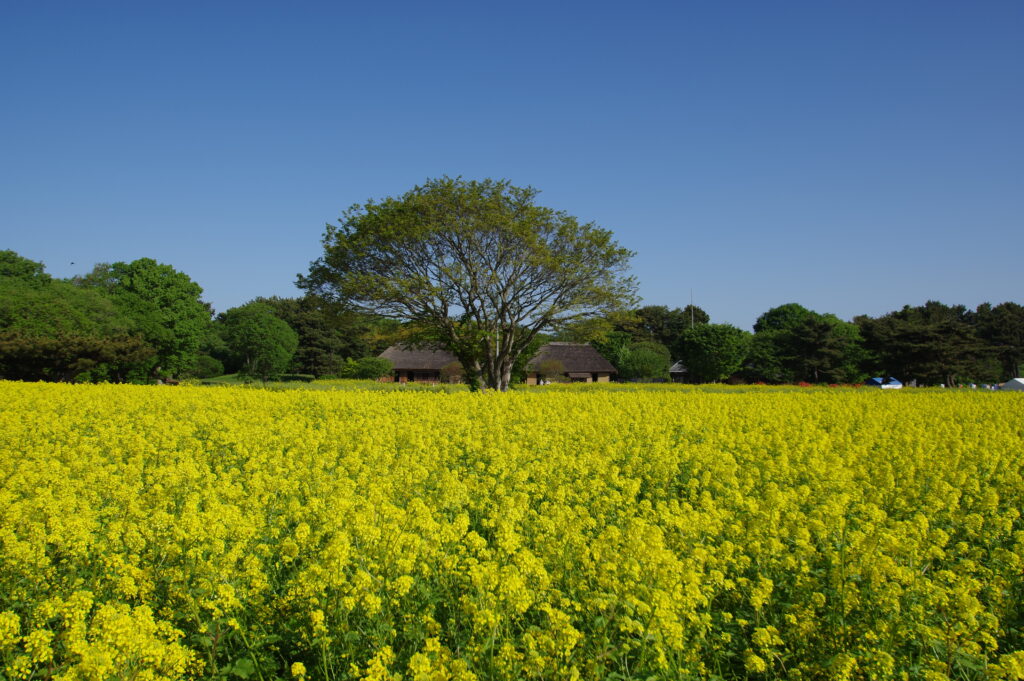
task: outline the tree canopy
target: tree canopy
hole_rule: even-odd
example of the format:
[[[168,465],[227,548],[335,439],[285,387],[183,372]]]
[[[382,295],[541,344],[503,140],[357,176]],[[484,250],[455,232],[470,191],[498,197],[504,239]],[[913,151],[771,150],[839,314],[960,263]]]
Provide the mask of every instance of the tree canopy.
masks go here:
[[[142,258],[128,263],[98,264],[89,275],[75,280],[80,286],[96,288],[107,293],[125,317],[131,321],[132,331],[142,337],[155,351],[149,371],[177,375],[192,369],[195,365],[203,337],[211,318],[211,308],[201,300],[202,288],[187,275],[149,258]]]
[[[754,325],[755,333],[743,373],[746,377],[774,383],[785,382],[855,382],[864,378],[861,366],[865,356],[858,327],[831,314],[820,314],[796,303],[788,303],[771,309],[760,316]]]
[[[50,275],[46,273],[44,264],[24,257],[12,250],[0,250],[0,279],[16,279],[27,282],[38,283],[45,283],[51,280]]]
[[[949,306],[937,301],[929,301],[920,306],[907,306],[876,319],[860,316],[856,321],[865,340],[866,347],[873,355],[881,373],[900,377],[904,380],[916,379],[924,383],[953,385],[965,380],[997,380],[999,371],[998,364],[992,354],[992,348],[986,346],[977,334],[974,314],[962,305]]]
[[[634,312],[636,323],[630,331],[638,341],[653,341],[670,348],[677,345],[684,331],[698,324],[705,324],[710,322],[710,316],[702,309],[694,305],[687,305],[684,309],[650,305],[641,307]]]
[[[371,358],[386,348],[397,331],[397,322],[347,309],[343,305],[310,295],[297,298],[276,297],[255,299],[271,308],[276,316],[285,322],[298,334],[299,344],[289,369],[292,372],[317,376],[347,376],[351,371],[351,366],[346,360]]]
[[[442,372],[499,387],[524,379],[526,363],[545,340],[588,342],[617,367],[621,378],[656,379],[664,377],[665,351],[688,364],[690,381],[718,380],[734,373],[747,381],[856,383],[868,376],[891,375],[917,385],[992,383],[1020,376],[1024,359],[1024,306],[1013,302],[979,304],[976,309],[930,301],[876,317],[860,316],[852,323],[793,302],[774,307],[757,318],[754,336],[706,329],[711,317],[697,306],[630,305],[635,284],[625,271],[631,254],[614,243],[607,231],[534,203],[536,191],[489,180],[477,183],[443,178],[399,197],[352,208],[340,226],[328,226],[323,256],[301,280],[308,293],[302,298],[256,298],[298,335],[297,347],[285,369],[254,370],[253,375],[266,378],[279,370],[317,376],[377,376],[387,368],[373,356],[392,343],[447,348],[460,360]],[[215,320],[198,284],[185,274],[149,258],[95,266],[91,272],[68,280],[50,277],[42,263],[4,249],[0,253],[0,378],[28,380],[147,382],[169,375],[209,377],[240,369],[245,359],[227,345],[226,315]],[[269,336],[288,336],[268,320]],[[738,354],[747,356],[737,372],[733,367]]]
[[[251,302],[245,305],[230,309],[219,317],[224,329],[225,341],[240,375],[265,381],[279,378],[287,369],[298,346],[298,334],[286,323],[277,317],[270,306],[259,302]]]
[[[1001,380],[1022,376],[1022,365],[1024,365],[1024,306],[1011,302],[1005,302],[995,306],[985,303],[977,307],[974,318],[978,335],[990,348],[995,359],[999,364]]]
[[[747,355],[751,339],[751,334],[728,324],[701,324],[683,332],[682,351],[682,359],[686,366],[690,377],[700,382],[715,382],[727,378],[738,371]]]
[[[625,348],[616,366],[619,370],[621,378],[629,380],[639,380],[650,381],[667,380],[672,363],[669,350],[661,343],[654,341],[639,341],[631,344]]]
[[[614,242],[611,232],[562,212],[535,204],[537,189],[516,187],[503,180],[468,181],[446,177],[426,182],[401,196],[350,208],[337,226],[328,225],[323,238],[324,256],[312,263],[308,276],[299,276],[299,286],[312,293],[343,302],[355,308],[414,323],[425,331],[425,336],[457,356],[468,378],[479,374],[488,388],[507,389],[515,362],[540,331],[632,303],[636,283],[626,273],[632,253]]]
[[[122,315],[114,302],[102,291],[81,288],[65,281],[55,280],[45,273],[42,264],[23,258],[12,251],[0,252],[0,377],[21,380],[69,381],[85,378],[91,380],[125,380],[131,371],[149,361],[155,352],[137,335],[132,333],[132,323]]]

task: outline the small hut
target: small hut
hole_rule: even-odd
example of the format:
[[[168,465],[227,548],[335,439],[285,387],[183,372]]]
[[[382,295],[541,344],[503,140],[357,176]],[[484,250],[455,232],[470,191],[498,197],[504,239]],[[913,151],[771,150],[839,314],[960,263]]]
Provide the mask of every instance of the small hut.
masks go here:
[[[541,347],[536,354],[527,364],[527,385],[537,385],[552,380],[575,382],[609,382],[612,376],[617,374],[617,369],[594,348],[588,344],[561,342],[551,342]]]
[[[687,367],[681,361],[677,361],[670,367],[669,372],[671,380],[674,382],[680,383],[685,382],[688,371]]]
[[[394,345],[382,352],[379,357],[390,360],[393,366],[393,373],[391,377],[383,380],[402,383],[413,382],[440,383],[459,383],[462,379],[462,370],[460,364],[453,354],[445,350],[398,345]]]

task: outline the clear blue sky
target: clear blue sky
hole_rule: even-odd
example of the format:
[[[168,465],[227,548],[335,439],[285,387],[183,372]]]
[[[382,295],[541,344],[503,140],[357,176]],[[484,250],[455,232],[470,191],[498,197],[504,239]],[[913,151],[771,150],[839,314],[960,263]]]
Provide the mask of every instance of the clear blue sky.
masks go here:
[[[848,319],[936,299],[947,303],[1024,302],[1024,154],[1024,2],[758,2],[568,3],[314,3],[6,2],[0,14],[0,246],[44,262],[57,277],[86,272],[97,262],[151,257],[190,274],[219,312],[258,296],[298,294],[292,282],[321,252],[322,227],[353,203],[404,192],[429,177],[504,178],[542,190],[540,202],[608,228],[631,250],[645,303],[684,306],[691,296],[717,320],[747,328],[768,308],[791,301]]]

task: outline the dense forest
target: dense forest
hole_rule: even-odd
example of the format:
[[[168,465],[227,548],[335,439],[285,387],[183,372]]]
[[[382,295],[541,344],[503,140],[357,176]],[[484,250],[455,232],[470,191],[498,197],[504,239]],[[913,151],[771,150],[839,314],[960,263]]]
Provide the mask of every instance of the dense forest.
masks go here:
[[[0,252],[0,377],[13,380],[143,382],[235,374],[263,380],[286,376],[375,378],[390,368],[375,356],[391,343],[416,338],[416,330],[393,320],[351,311],[341,304],[309,294],[294,298],[259,298],[218,314],[202,298],[202,288],[186,274],[149,258],[97,265],[87,274],[64,280],[47,275],[44,265],[9,250]],[[543,339],[590,342],[618,368],[624,380],[668,380],[672,365],[688,382],[733,381],[776,383],[857,383],[869,376],[892,376],[921,385],[993,383],[1019,376],[1024,346],[1024,306],[1011,302],[979,305],[976,309],[930,301],[876,317],[858,316],[849,322],[790,302],[767,311],[756,320],[753,333],[713,321],[700,307],[647,306],[557,329]]]

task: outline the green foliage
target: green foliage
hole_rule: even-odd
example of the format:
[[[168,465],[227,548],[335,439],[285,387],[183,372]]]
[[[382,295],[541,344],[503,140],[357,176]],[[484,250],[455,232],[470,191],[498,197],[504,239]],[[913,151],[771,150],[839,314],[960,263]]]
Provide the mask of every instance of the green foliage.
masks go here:
[[[683,326],[687,327],[710,323],[711,319],[708,313],[698,306],[689,304],[681,309],[681,317],[683,322]]]
[[[616,245],[610,232],[591,223],[582,224],[569,214],[536,205],[537,189],[515,187],[505,181],[484,180],[480,182],[444,178],[429,181],[401,196],[352,207],[338,226],[328,225],[324,238],[325,255],[311,265],[309,276],[299,278],[299,285],[307,291],[372,312],[432,329],[434,337],[461,360],[469,381],[476,366],[488,387],[507,389],[516,360],[539,332],[632,302],[636,282],[624,274],[633,253]]]
[[[767,331],[790,331],[794,329],[808,317],[815,314],[806,308],[796,303],[788,303],[771,309],[760,316],[754,324],[754,332],[759,333]]]
[[[636,323],[632,329],[628,329],[637,340],[653,341],[668,347],[676,345],[684,331],[692,326],[709,323],[711,318],[706,312],[697,306],[688,305],[682,309],[676,308],[670,309],[666,306],[648,306],[642,307],[635,311]]]
[[[228,310],[220,316],[225,341],[240,375],[265,381],[277,379],[287,371],[298,344],[298,334],[274,314],[271,307],[263,303],[253,302]]]
[[[642,341],[628,345],[620,358],[620,363],[616,367],[620,373],[620,378],[631,380],[656,381],[667,380],[672,362],[670,353],[667,347],[660,343],[652,341]]]
[[[907,306],[877,319],[862,317],[855,320],[873,357],[871,364],[879,375],[892,375],[904,381],[915,379],[922,383],[952,385],[973,380],[995,381],[999,374],[998,364],[993,363],[990,349],[979,338],[973,325],[974,315],[961,305],[949,306],[936,301],[928,301],[922,306]]]
[[[194,367],[189,372],[190,376],[200,378],[210,378],[223,375],[226,371],[222,361],[208,354],[198,354]]]
[[[1024,306],[1009,301],[992,307],[988,302],[978,306],[974,318],[978,335],[982,341],[986,343],[992,355],[999,364],[999,380],[1005,380],[1022,376],[1022,365],[1024,365]]]
[[[132,331],[140,335],[155,351],[149,372],[175,375],[187,373],[195,364],[201,343],[209,323],[211,314],[210,308],[201,299],[202,289],[186,275],[169,266],[148,258],[142,258],[129,263],[119,262],[108,265],[97,265],[90,275],[75,280],[79,286],[108,292],[123,316],[130,321]]]
[[[513,366],[512,373],[512,382],[517,383],[525,383],[527,375],[527,367],[530,361],[538,352],[541,346],[547,343],[552,339],[550,335],[542,333],[538,333],[519,356]]]
[[[592,341],[591,345],[606,359],[618,369],[625,362],[629,352],[629,349],[633,342],[631,334],[625,331],[612,331],[605,334],[602,338]]]
[[[43,336],[25,333],[16,329],[0,330],[0,377],[10,380],[43,381],[105,380],[121,382],[127,378],[132,367],[147,360],[155,352],[139,338],[131,336],[96,337],[62,332],[54,336]]]
[[[17,278],[0,278],[0,329],[11,329],[31,335],[42,336],[54,336],[58,334],[67,334],[91,336],[103,336],[129,333],[131,322],[123,317],[113,302],[99,291],[82,289],[61,281],[33,282]]]
[[[12,250],[0,250],[0,279],[15,279],[25,282],[40,284],[50,283],[51,279],[50,275],[46,274],[43,263],[30,260],[21,256]]]
[[[753,334],[747,357],[740,372],[744,379],[753,382],[763,382],[775,384],[796,382],[783,364],[783,359],[778,349],[783,342],[780,338],[786,332],[765,330]]]
[[[858,327],[830,314],[820,314],[795,303],[790,303],[772,309],[760,316],[754,327],[756,332],[742,373],[747,379],[777,383],[783,382],[840,383],[856,382],[865,377],[860,367],[866,357]]]
[[[291,370],[318,376],[335,376],[341,374],[346,359],[376,355],[390,345],[389,338],[395,331],[396,322],[347,309],[336,302],[329,301],[313,295],[309,295],[299,298],[257,298],[256,302],[261,302],[272,308],[275,315],[287,323],[299,336],[299,345],[292,361]]]
[[[346,360],[341,370],[338,375],[340,378],[355,379],[367,379],[376,380],[390,375],[393,370],[393,365],[389,359],[377,357],[366,357],[355,360],[350,358]]]
[[[860,382],[866,378],[862,365],[867,355],[863,345],[863,339],[856,324],[846,322],[831,314],[816,314],[803,322],[796,332],[798,353],[803,347],[803,372],[808,382],[852,383]]]
[[[617,322],[613,320],[613,315],[606,315],[574,320],[561,326],[550,336],[550,340],[575,343],[589,343],[593,345],[606,341],[608,336],[617,330]],[[625,315],[632,319],[632,314],[627,312]],[[622,314],[614,317],[616,319],[621,318]]]
[[[703,324],[687,330],[683,333],[678,353],[687,367],[690,378],[698,382],[713,382],[725,379],[737,372],[746,358],[751,344],[751,334],[728,324]]]
[[[4,252],[4,276],[0,276],[0,377],[17,380],[71,381],[92,380],[123,381],[129,379],[136,367],[150,361],[155,351],[131,332],[131,322],[122,315],[112,300],[101,291],[81,288],[63,281],[53,280],[42,272],[42,265],[10,256],[11,252]]]

